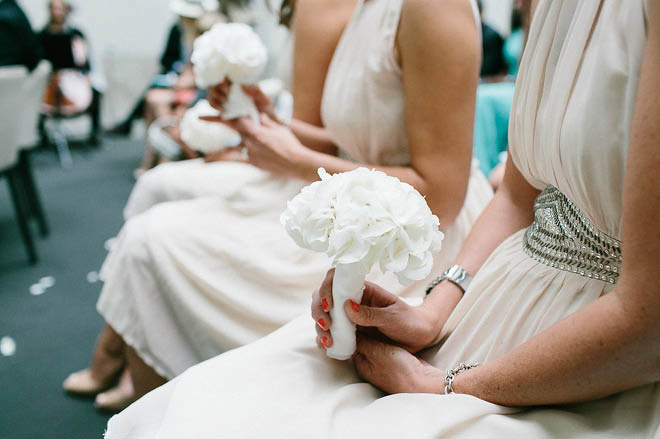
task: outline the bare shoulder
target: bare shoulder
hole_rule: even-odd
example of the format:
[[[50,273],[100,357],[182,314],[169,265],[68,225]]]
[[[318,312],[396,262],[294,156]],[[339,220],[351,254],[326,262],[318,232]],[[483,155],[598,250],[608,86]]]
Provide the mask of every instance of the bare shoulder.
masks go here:
[[[472,54],[479,56],[480,50],[474,12],[470,0],[404,0],[399,31],[399,45],[404,51],[407,45],[424,45],[428,47],[436,47],[439,51],[444,52],[448,50]]]
[[[356,4],[356,0],[297,0],[295,8],[295,13],[293,25],[296,32],[301,30],[317,28],[318,26],[325,27],[344,27]]]
[[[402,19],[411,20],[415,20],[416,23],[430,25],[437,28],[442,28],[442,25],[451,25],[452,28],[469,23],[474,29],[474,14],[470,0],[404,0],[402,12]]]

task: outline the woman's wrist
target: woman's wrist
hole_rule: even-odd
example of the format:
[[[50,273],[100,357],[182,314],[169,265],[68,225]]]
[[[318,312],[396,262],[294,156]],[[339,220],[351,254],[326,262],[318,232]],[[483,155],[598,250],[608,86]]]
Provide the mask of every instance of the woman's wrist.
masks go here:
[[[429,294],[421,306],[428,327],[430,343],[429,346],[438,342],[443,328],[451,313],[464,295],[460,287],[453,283],[446,280],[436,286]]]
[[[318,171],[319,167],[323,167],[322,158],[323,154],[306,147],[301,142],[301,146],[297,152],[296,157],[294,161],[294,165],[296,176],[301,179],[307,181],[314,181],[318,180]]]

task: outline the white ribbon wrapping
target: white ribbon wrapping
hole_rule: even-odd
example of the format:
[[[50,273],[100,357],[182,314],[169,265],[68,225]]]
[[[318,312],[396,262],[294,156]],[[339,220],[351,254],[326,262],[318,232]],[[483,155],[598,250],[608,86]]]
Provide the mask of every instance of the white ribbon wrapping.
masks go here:
[[[332,358],[339,360],[348,360],[356,350],[356,325],[348,319],[344,311],[344,305],[346,301],[350,299],[359,304],[361,302],[364,289],[364,282],[367,274],[363,270],[361,264],[337,264],[333,280],[333,307],[330,311],[332,322],[330,331],[333,341],[333,345],[327,349],[327,355]]]

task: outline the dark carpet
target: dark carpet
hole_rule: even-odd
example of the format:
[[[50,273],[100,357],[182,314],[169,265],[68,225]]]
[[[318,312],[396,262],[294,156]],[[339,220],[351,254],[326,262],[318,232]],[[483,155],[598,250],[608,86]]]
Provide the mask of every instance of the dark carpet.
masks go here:
[[[127,140],[105,139],[100,147],[79,147],[74,150],[74,169],[67,171],[61,169],[54,153],[48,150],[33,153],[33,167],[51,229],[49,238],[35,238],[40,259],[36,265],[30,266],[20,238],[6,182],[0,178],[0,337],[9,336],[17,342],[15,355],[7,357],[0,355],[0,439],[64,438],[101,438],[109,417],[98,413],[92,406],[92,400],[68,396],[61,390],[61,382],[71,372],[87,366],[98,333],[103,323],[94,306],[102,284],[88,282],[88,273],[98,271],[106,253],[104,242],[115,235],[122,225],[122,209],[133,184],[132,170],[138,165],[142,151],[141,143]],[[42,295],[34,296],[29,293],[30,286],[46,276],[54,276],[56,283]]]

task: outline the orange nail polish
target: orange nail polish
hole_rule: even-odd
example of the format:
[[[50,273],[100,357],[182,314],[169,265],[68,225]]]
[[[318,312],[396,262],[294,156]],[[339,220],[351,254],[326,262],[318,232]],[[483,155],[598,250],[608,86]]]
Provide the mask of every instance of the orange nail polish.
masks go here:
[[[322,301],[322,308],[324,312],[328,312],[329,308],[329,305],[327,299],[323,298]]]
[[[326,336],[324,336],[321,338],[321,342],[323,346],[327,348],[327,344],[328,340]]]
[[[354,300],[349,300],[352,308],[355,312],[359,312],[360,309],[358,304],[353,301]]]
[[[326,325],[324,319],[323,320],[322,318],[317,320],[317,324],[321,327],[321,329],[325,330],[326,329]]]

